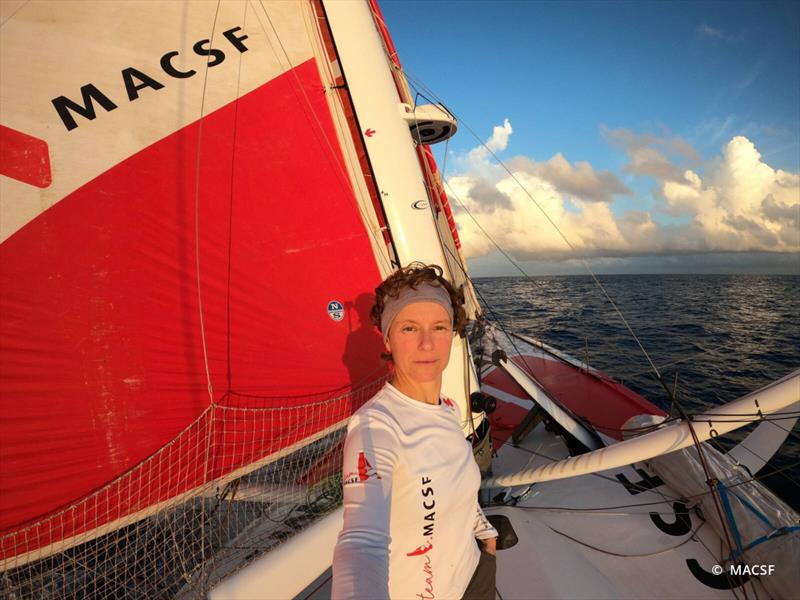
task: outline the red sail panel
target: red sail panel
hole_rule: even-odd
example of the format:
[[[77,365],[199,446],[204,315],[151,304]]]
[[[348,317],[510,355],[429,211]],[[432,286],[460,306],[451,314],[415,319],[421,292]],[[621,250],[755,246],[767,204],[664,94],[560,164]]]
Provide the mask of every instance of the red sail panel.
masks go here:
[[[306,438],[345,418],[354,408],[346,392],[382,377],[381,340],[368,318],[372,291],[381,278],[344,167],[316,65],[311,59],[235,101],[129,157],[40,214],[0,245],[0,352],[3,417],[0,426],[0,558],[19,555],[99,527],[169,499]]]

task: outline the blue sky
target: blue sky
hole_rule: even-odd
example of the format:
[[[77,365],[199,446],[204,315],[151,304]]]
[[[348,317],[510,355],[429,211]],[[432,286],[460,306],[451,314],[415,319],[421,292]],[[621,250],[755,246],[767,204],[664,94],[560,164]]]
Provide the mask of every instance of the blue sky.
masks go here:
[[[437,94],[459,118],[463,126],[448,148],[447,169],[452,195],[456,195],[491,234],[533,273],[579,273],[584,268],[570,257],[584,256],[598,272],[800,272],[798,218],[800,191],[800,2],[419,2],[383,0],[381,7],[404,67]],[[551,216],[577,250],[570,254],[527,211],[525,194],[510,189],[507,175],[492,166],[466,125],[523,175],[517,178],[552,212]],[[474,275],[513,273],[478,237],[462,210],[458,218]],[[521,222],[528,229],[509,231],[508,222]],[[442,165],[443,144],[437,151]]]

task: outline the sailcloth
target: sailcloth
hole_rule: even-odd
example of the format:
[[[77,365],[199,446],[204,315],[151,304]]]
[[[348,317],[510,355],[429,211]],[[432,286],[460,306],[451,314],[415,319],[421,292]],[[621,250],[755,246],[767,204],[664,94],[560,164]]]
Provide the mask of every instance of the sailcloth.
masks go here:
[[[319,29],[321,6],[308,2],[2,3],[0,116],[3,150],[0,160],[0,403],[0,565],[9,570],[136,521],[199,493],[202,487],[240,475],[338,427],[384,377],[380,337],[369,322],[370,293],[388,271],[388,252],[352,131],[353,123],[335,89],[336,67]],[[309,475],[298,468],[298,482]]]

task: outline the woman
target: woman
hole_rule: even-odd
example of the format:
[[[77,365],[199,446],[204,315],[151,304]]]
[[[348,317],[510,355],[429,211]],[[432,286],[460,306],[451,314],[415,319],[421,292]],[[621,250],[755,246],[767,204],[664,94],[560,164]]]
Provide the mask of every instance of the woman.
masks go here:
[[[494,557],[497,532],[486,519],[476,500],[481,476],[459,423],[469,415],[460,415],[455,402],[440,396],[442,374],[448,363],[454,334],[461,331],[466,321],[462,294],[443,278],[441,267],[416,263],[392,274],[376,290],[376,303],[370,315],[381,332],[393,369],[388,383],[351,417],[344,449],[343,481],[344,495],[344,525],[334,553],[332,598],[378,599],[494,598]]]

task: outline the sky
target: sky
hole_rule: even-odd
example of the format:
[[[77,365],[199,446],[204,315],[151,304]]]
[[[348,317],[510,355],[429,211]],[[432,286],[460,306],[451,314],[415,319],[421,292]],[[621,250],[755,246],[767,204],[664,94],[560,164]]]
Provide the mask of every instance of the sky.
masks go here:
[[[596,273],[800,273],[800,2],[615,2],[437,1],[383,0],[380,5],[404,68],[424,104],[427,97],[444,103],[459,120],[459,132],[448,142],[433,147],[443,173],[472,276],[513,275],[520,272],[497,252],[495,244],[512,256],[529,275],[585,274],[587,265]]]

